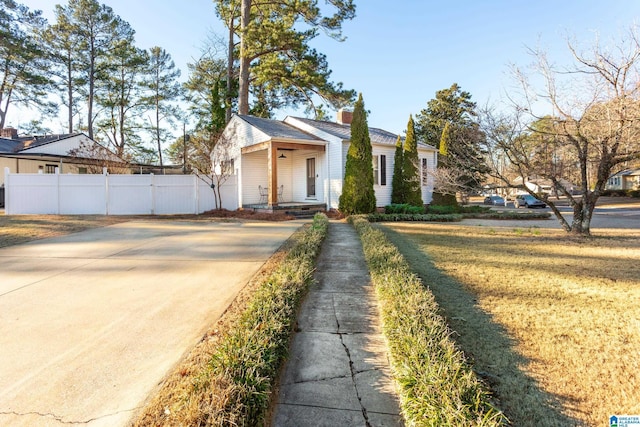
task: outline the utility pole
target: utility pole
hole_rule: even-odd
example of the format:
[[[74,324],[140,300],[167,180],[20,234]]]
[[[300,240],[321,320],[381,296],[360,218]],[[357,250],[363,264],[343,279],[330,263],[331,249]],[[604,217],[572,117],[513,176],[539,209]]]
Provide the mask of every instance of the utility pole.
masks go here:
[[[186,129],[186,123],[183,123],[183,174],[186,174],[186,167],[187,163],[186,152],[187,154],[186,145],[187,140]]]

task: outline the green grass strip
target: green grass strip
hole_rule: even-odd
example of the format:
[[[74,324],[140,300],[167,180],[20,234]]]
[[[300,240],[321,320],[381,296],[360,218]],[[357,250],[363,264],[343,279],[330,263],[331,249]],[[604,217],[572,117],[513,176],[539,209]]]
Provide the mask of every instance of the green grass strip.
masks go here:
[[[263,424],[268,410],[272,390],[278,376],[279,370],[286,357],[290,338],[300,302],[312,280],[315,267],[315,261],[328,230],[328,220],[325,215],[319,214],[314,217],[312,225],[306,229],[280,266],[264,280],[236,327],[222,341],[212,356],[210,363],[210,371],[206,378],[201,378],[197,386],[206,387],[212,384],[225,384],[224,396],[220,396],[225,403],[216,413],[208,414],[208,420],[201,420],[203,425],[230,425],[253,426]]]
[[[442,317],[437,314],[438,307],[432,294],[412,271],[395,246],[389,242],[383,233],[370,225],[365,216],[350,216],[349,220],[359,233],[372,279],[380,305],[384,333],[388,342],[393,373],[399,387],[402,410],[407,426],[497,426],[506,424],[505,416],[491,404],[489,393],[475,375],[462,354],[455,346],[450,337],[451,332]]]

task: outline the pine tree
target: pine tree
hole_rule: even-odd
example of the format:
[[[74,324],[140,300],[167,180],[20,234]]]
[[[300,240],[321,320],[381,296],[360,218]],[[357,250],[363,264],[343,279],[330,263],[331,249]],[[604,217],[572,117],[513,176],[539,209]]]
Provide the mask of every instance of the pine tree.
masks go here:
[[[11,105],[35,106],[45,113],[51,113],[54,107],[47,100],[47,95],[51,87],[51,81],[49,77],[50,58],[46,53],[40,37],[46,25],[46,21],[39,10],[34,11],[12,0],[0,0],[0,129],[4,127],[6,122],[7,113]]]
[[[404,180],[403,171],[402,167],[403,161],[403,147],[401,139],[399,135],[396,142],[396,147],[394,157],[394,164],[392,186],[391,204],[403,204],[405,199]]]
[[[339,201],[339,210],[345,215],[369,213],[375,211],[376,201],[373,186],[372,148],[362,94],[361,93],[355,105],[351,127],[351,140],[346,160],[344,186]]]
[[[403,154],[403,163],[402,167],[404,177],[403,184],[405,187],[405,203],[415,206],[423,206],[421,190],[421,186],[419,174],[419,162],[413,117],[410,116],[407,128]]]
[[[178,79],[181,73],[176,67],[169,53],[161,47],[155,46],[149,49],[149,60],[147,72],[148,76],[143,85],[148,90],[148,96],[142,101],[154,110],[154,120],[149,119],[150,123],[149,131],[153,136],[158,150],[159,162],[161,167],[163,166],[162,145],[172,135],[166,125],[173,127],[176,119],[180,117],[180,110],[176,103],[182,96],[183,91]]]

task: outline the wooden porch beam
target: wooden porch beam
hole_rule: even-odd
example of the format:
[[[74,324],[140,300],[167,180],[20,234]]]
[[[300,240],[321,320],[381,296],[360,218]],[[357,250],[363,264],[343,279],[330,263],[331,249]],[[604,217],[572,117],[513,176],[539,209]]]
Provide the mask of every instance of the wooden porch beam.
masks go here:
[[[269,143],[268,156],[268,206],[277,206],[278,202],[277,175],[277,147],[275,144]]]
[[[278,148],[276,149],[288,149],[295,150],[293,149],[303,150],[316,151],[325,152],[325,145],[308,144],[298,143],[282,142],[278,142],[274,141],[272,144]]]
[[[241,153],[243,154],[247,154],[267,149],[271,146],[271,141],[267,141],[258,144],[246,147],[241,148]]]

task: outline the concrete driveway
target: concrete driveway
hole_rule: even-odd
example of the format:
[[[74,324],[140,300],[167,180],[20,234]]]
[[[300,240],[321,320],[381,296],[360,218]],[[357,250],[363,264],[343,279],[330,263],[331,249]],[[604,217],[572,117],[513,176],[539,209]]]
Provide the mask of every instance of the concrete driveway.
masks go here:
[[[238,292],[282,243],[300,226],[301,222],[245,223],[178,222],[159,220],[129,222],[46,240],[0,249],[0,426],[55,426],[73,424],[96,426],[126,426],[130,418],[165,375],[200,338],[204,332],[223,312]]]

